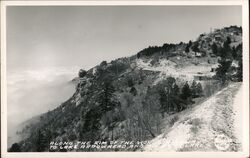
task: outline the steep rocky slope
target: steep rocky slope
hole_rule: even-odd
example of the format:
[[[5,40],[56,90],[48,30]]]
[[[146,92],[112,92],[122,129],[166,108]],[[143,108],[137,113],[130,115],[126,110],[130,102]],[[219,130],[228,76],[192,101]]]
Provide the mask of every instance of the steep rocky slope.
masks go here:
[[[18,143],[21,151],[51,151],[49,144],[52,142],[63,142],[92,141],[99,140],[106,141],[115,140],[119,141],[124,140],[134,140],[138,141],[151,140],[166,130],[166,128],[177,130],[183,128],[191,127],[192,123],[199,124],[192,130],[200,132],[198,129],[202,125],[201,121],[209,121],[210,118],[197,119],[191,120],[184,125],[177,125],[173,123],[177,120],[174,115],[203,101],[220,89],[218,78],[215,77],[216,69],[220,64],[218,61],[224,56],[225,42],[230,43],[230,58],[231,60],[227,74],[231,80],[238,80],[238,76],[242,51],[241,47],[242,39],[242,31],[240,27],[232,26],[206,34],[202,34],[195,41],[187,43],[171,44],[146,48],[139,52],[134,56],[121,58],[114,60],[109,63],[104,61],[95,67],[87,71],[82,70],[78,77],[72,81],[77,83],[76,90],[73,96],[53,110],[41,115],[40,120],[28,126],[18,133],[23,136],[23,140]],[[70,151],[80,151],[113,150],[111,149],[71,149]],[[188,131],[183,131],[180,142],[190,138]],[[209,105],[201,105],[198,109],[197,113],[202,114],[208,112],[203,109]],[[55,149],[54,151],[68,151],[65,149]],[[138,148],[131,149],[117,149],[120,150],[138,150]],[[169,140],[178,141],[174,137]]]
[[[242,106],[238,101],[235,106],[233,98],[236,94],[241,93],[240,89],[241,85],[240,83],[233,83],[228,86],[215,94],[202,103],[191,110],[185,111],[179,115],[179,119],[170,129],[166,129],[166,131],[151,141],[144,149],[146,151],[238,151],[241,147],[240,140],[235,137],[240,135],[235,133],[236,130],[240,130],[237,126],[235,129],[234,124],[237,123],[239,127],[243,122],[235,122],[235,114],[240,118],[242,118],[242,114],[233,112],[237,106]],[[243,108],[242,107],[238,107],[237,109]],[[222,138],[226,138],[223,141]]]

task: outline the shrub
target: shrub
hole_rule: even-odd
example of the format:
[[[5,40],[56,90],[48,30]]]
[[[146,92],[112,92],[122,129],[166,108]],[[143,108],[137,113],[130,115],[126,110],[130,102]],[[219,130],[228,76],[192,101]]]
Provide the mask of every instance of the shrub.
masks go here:
[[[10,147],[9,152],[21,152],[20,145],[17,143],[13,143],[15,144],[12,144],[11,149]]]
[[[179,118],[176,114],[174,117],[170,118],[169,125],[171,126],[175,125],[173,124],[179,120]]]
[[[82,78],[88,73],[84,70],[82,69],[81,68],[78,74],[79,77]]]
[[[191,94],[191,90],[189,86],[188,82],[186,82],[182,89],[181,99],[182,98],[184,100],[186,100],[191,97],[192,93]]]
[[[115,62],[111,62],[111,64],[108,68],[108,70],[109,70],[117,75],[125,71],[129,66],[128,64],[122,62],[114,61]]]
[[[134,96],[138,95],[137,94],[137,91],[135,87],[133,87],[130,89],[130,93]]]
[[[101,67],[106,66],[107,66],[107,61],[102,61],[100,64]]]
[[[214,44],[213,42],[212,46],[212,50],[213,54],[217,55],[218,53],[218,48],[215,42]]]
[[[127,83],[129,87],[135,86],[134,85],[134,83],[132,77],[130,77],[127,79]]]

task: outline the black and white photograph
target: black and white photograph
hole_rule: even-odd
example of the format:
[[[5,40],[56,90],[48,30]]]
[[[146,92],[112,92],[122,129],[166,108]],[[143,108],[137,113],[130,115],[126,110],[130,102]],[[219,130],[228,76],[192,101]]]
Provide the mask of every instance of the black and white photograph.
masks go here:
[[[51,5],[31,3],[12,3],[0,4],[4,11],[1,27],[2,34],[1,59],[1,118],[2,146],[3,158],[13,154],[17,157],[25,153],[50,154],[70,152],[79,154],[83,153],[160,153],[164,156],[164,152],[179,153],[195,153],[202,152],[224,154],[230,153],[234,154],[241,153],[243,157],[249,155],[249,95],[248,79],[249,52],[248,45],[249,33],[246,22],[246,1],[242,0],[230,5],[221,3],[203,5],[182,3],[167,5],[154,4],[150,5],[127,3],[90,3],[61,5],[60,1]]]

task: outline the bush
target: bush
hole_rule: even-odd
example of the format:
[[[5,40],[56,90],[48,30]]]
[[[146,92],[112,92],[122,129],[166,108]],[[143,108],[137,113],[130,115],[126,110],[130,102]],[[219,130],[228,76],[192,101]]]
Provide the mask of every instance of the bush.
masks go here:
[[[216,69],[216,75],[217,79],[219,79],[222,83],[223,85],[226,81],[231,79],[230,69],[232,62],[231,60],[223,59],[218,61],[219,65]]]
[[[106,66],[107,66],[107,61],[102,61],[100,64],[101,67]]]
[[[139,58],[141,55],[150,56],[157,52],[161,51],[162,47],[154,46],[149,46],[149,47],[144,49],[138,53],[137,58],[139,54]]]
[[[189,41],[189,42],[186,47],[185,50],[186,53],[190,52],[189,51],[190,46],[192,45],[192,41]]]
[[[175,78],[171,77],[168,77],[167,79],[160,82],[154,87],[157,90],[160,97],[159,98],[161,106],[161,108],[160,108],[163,118],[165,112],[169,113],[173,113],[178,112],[184,109],[183,102],[181,98],[180,97],[178,84],[177,86]]]
[[[11,149],[10,147],[9,152],[21,152],[20,145],[17,143],[13,143],[15,144],[12,144]]]
[[[219,81],[208,81],[204,83],[203,94],[205,97],[208,97],[212,95],[223,88]]]
[[[212,45],[212,50],[213,54],[217,55],[218,53],[218,48],[216,44],[214,42]]]
[[[82,78],[88,73],[84,70],[82,69],[81,68],[78,74],[79,77]]]
[[[182,89],[181,99],[182,98],[184,100],[186,100],[192,96],[192,93],[190,88],[188,82],[186,82]]]
[[[137,91],[135,87],[133,87],[130,89],[130,93],[134,96],[138,95],[137,94]]]
[[[199,47],[199,43],[197,42],[196,41],[192,47],[192,50],[195,52],[199,52],[200,51],[198,47]]]
[[[176,122],[180,119],[179,118],[176,114],[174,117],[170,118],[169,124],[171,125],[169,126],[173,126],[175,122]]]
[[[129,87],[135,86],[134,85],[134,83],[132,77],[130,77],[127,79],[127,83]]]
[[[196,88],[198,88],[196,90],[197,94],[199,97],[203,95],[203,91],[201,83],[198,83]]]
[[[108,68],[108,72],[109,71],[117,75],[122,73],[130,66],[127,64],[122,62],[114,61],[115,62],[111,62],[111,64]]]

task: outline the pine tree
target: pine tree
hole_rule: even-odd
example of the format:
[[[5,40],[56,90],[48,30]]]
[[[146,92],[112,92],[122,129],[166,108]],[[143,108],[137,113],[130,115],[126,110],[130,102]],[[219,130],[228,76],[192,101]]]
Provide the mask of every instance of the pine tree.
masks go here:
[[[139,59],[141,55],[139,54],[141,53],[137,53],[137,58]]]
[[[243,70],[242,57],[238,62],[238,66],[236,75],[237,81],[242,82],[243,80]]]
[[[232,49],[231,49],[229,41],[225,41],[227,42],[224,42],[223,46],[223,50],[224,52],[223,53],[225,54],[221,54],[222,56],[220,57],[228,59],[232,59]]]
[[[195,80],[194,79],[191,86],[191,90],[192,96],[193,98],[197,97],[197,84]]]
[[[182,89],[181,99],[182,98],[184,100],[186,100],[192,96],[192,95],[188,82],[186,82]]]
[[[188,44],[189,48],[192,44],[192,41],[190,40]]]
[[[134,96],[138,95],[137,94],[137,91],[135,87],[133,87],[130,89],[130,93]]]
[[[221,59],[220,61],[219,59],[219,63],[218,61],[219,65],[217,69],[216,67],[216,76],[222,83],[223,84],[228,80],[230,79],[230,75],[229,72],[231,65],[232,61],[230,60],[225,59]]]
[[[191,48],[187,45],[185,49],[185,52],[188,53],[189,53],[189,48]]]
[[[83,132],[91,131],[91,130],[93,131],[98,130],[100,126],[100,122],[99,122],[101,118],[101,111],[99,107],[95,107],[91,109],[86,113],[84,126],[84,130]]]
[[[175,83],[174,82],[173,91],[173,95],[174,95],[178,96],[179,94],[179,88],[177,84]]]
[[[228,36],[227,39],[223,44],[223,48],[220,49],[219,54],[221,58],[218,62],[219,64],[218,68],[216,70],[216,77],[220,80],[222,84],[225,84],[227,80],[231,80],[232,79],[231,72],[231,66],[233,58],[233,52],[230,46],[231,40]]]
[[[236,75],[237,81],[241,82],[242,80],[243,82],[243,68],[242,53],[242,44],[239,44],[236,48],[237,56],[236,60],[238,61],[238,66]]]
[[[134,82],[132,78],[133,77],[129,77],[127,80],[127,83],[129,87],[133,87],[134,86]]]
[[[9,152],[21,152],[21,149],[19,144],[18,143],[14,143],[14,145],[13,143],[9,150]]]
[[[102,61],[100,64],[101,67],[103,67],[107,66],[107,61]]]
[[[232,55],[233,59],[237,59],[237,52],[235,47],[233,45],[232,51]]]
[[[226,42],[229,44],[231,44],[231,39],[228,35],[227,38]]]
[[[197,42],[196,41],[192,47],[192,49],[195,53],[200,51],[198,47],[199,47],[199,43]]]
[[[166,95],[163,89],[160,89],[159,92],[161,106],[160,110],[162,114],[163,118],[164,116],[164,112],[167,111],[165,110],[169,108],[165,106],[167,106],[167,100]]]
[[[231,41],[229,39],[231,38],[227,39],[223,44],[223,46],[219,51],[219,55],[221,58],[222,59],[230,59],[231,61],[232,57],[232,50],[230,46]]]
[[[101,92],[99,94],[98,100],[101,111],[102,112],[105,114],[110,111],[114,110],[115,108],[116,107],[120,105],[117,99],[116,98],[115,93],[114,95],[115,90],[114,85],[113,87],[112,82],[108,81],[105,81],[102,86],[101,88],[102,88]],[[112,131],[112,138],[110,139],[113,139],[113,131],[114,125],[113,127],[114,116],[112,112],[111,113],[111,121],[109,125],[108,126]]]
[[[183,104],[181,102],[180,95],[180,91],[179,86],[175,83],[173,87],[173,96],[174,100],[173,101],[175,105],[175,109],[176,109],[178,113],[180,111],[184,108],[180,105]]]
[[[79,77],[82,78],[88,73],[84,70],[82,69],[81,68],[78,74]]]
[[[179,88],[177,84],[174,82],[176,82],[174,78],[172,77],[168,77],[163,83],[159,85],[159,91],[161,107],[162,114],[163,116],[164,112],[172,112],[172,111],[177,109],[178,112],[181,108],[179,106],[179,101],[180,103],[179,96]]]
[[[189,51],[190,46],[191,48],[192,42],[192,41],[190,40],[185,49],[185,52],[188,53]]]
[[[38,131],[36,145],[36,150],[37,152],[41,152],[45,151],[48,145],[48,142],[44,133],[44,131],[42,131],[39,129]]]
[[[101,110],[100,106],[96,106],[92,108],[86,113],[86,114],[84,118],[84,123],[81,130],[80,135],[80,139],[82,140],[86,140],[90,141],[95,140],[99,138],[99,130],[101,126],[101,125],[100,121],[103,115],[102,111]]]
[[[197,86],[196,90],[197,94],[199,97],[203,95],[203,91],[201,83],[198,83]]]
[[[102,89],[98,96],[98,101],[101,108],[103,112],[106,112],[111,110],[115,107],[117,102],[115,98],[114,91],[115,93],[115,89],[114,87],[110,81],[105,81],[102,85],[101,89]]]
[[[218,48],[215,42],[214,44],[213,42],[212,47],[212,51],[216,56],[218,53]]]

